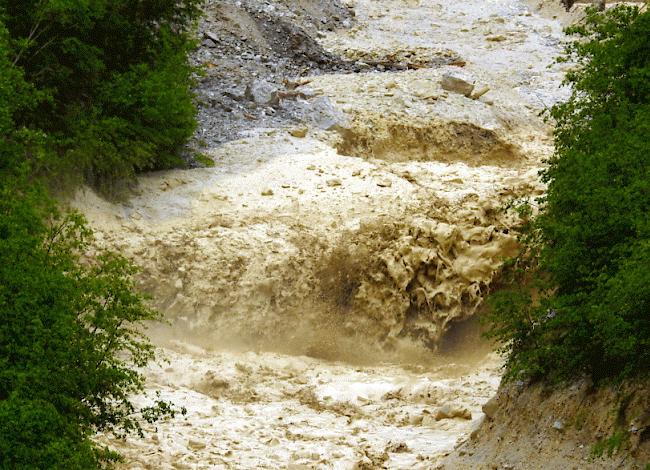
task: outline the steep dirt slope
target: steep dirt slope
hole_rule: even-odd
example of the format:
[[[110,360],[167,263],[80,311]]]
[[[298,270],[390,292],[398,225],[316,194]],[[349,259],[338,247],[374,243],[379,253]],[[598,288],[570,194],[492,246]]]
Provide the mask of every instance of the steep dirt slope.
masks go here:
[[[650,392],[637,386],[595,388],[590,381],[583,379],[550,387],[539,384],[528,386],[513,384],[500,388],[496,396],[483,406],[486,415],[482,423],[472,433],[470,439],[460,446],[436,468],[457,470],[494,469],[548,470],[555,469],[579,469],[592,470],[615,469],[646,469],[650,461],[649,414]],[[616,441],[616,435],[624,438]]]

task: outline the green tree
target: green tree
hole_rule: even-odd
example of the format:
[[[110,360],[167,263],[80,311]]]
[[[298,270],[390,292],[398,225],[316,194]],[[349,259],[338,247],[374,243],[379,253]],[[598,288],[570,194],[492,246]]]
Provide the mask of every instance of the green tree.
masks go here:
[[[18,165],[18,156],[26,150],[23,144],[32,141],[38,140],[37,135],[23,127],[18,127],[14,120],[15,114],[22,109],[32,109],[38,101],[40,94],[29,84],[25,81],[22,69],[14,65],[11,59],[10,34],[4,25],[0,20],[0,171]]]
[[[15,178],[5,171],[0,184],[0,469],[93,469],[118,458],[116,454],[94,445],[90,438],[93,433],[108,430],[120,435],[141,431],[141,420],[152,421],[174,412],[168,403],[159,400],[152,407],[137,410],[129,400],[130,395],[143,389],[143,377],[134,369],[154,358],[154,351],[143,333],[143,322],[159,320],[160,314],[146,306],[144,297],[136,288],[132,276],[136,271],[125,258],[110,252],[102,252],[87,256],[92,233],[86,226],[82,216],[73,212],[61,214],[39,186],[25,183],[25,176]]]
[[[191,90],[193,69],[188,65],[187,54],[196,44],[191,34],[192,23],[199,17],[201,0],[178,2],[171,0],[0,0],[0,32],[2,69],[20,78],[20,85],[12,88],[17,93],[0,95],[0,113],[4,107],[16,128],[31,130],[40,137],[37,151],[27,151],[23,154],[39,171],[83,174],[89,182],[101,186],[139,171],[172,167],[180,163],[180,151],[196,128],[195,111]]]
[[[574,89],[569,100],[550,109],[549,114],[556,121],[555,152],[541,176],[549,188],[542,201],[542,209],[525,238],[528,249],[509,269],[511,286],[516,286],[524,279],[536,278],[530,286],[506,290],[495,296],[489,336],[509,342],[504,347],[508,356],[507,377],[550,375],[557,378],[587,373],[597,380],[648,376],[650,360],[650,196],[650,22],[650,13],[635,7],[619,6],[605,13],[589,10],[585,23],[566,30],[579,38],[569,44],[564,59],[575,61],[580,67],[567,75],[566,80]]]

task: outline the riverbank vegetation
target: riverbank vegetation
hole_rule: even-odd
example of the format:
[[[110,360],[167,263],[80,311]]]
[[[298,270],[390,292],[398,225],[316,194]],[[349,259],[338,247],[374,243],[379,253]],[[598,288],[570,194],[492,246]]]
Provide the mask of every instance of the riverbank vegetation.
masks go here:
[[[565,79],[574,90],[570,99],[549,109],[547,116],[555,121],[555,153],[541,177],[548,185],[548,191],[540,201],[541,214],[525,225],[522,234],[527,250],[506,266],[504,277],[511,287],[493,295],[490,337],[502,341],[507,355],[506,379],[539,378],[564,379],[587,373],[596,380],[647,379],[650,369],[650,148],[650,13],[637,7],[619,6],[605,13],[589,10],[585,24],[569,28],[567,32],[577,36],[577,40],[569,43],[562,61],[573,61],[578,65]],[[516,206],[527,218],[526,204]]]
[[[187,52],[194,46],[189,31],[199,12],[199,0],[174,1],[0,0],[0,469],[102,469],[120,456],[94,444],[90,437],[101,430],[120,435],[141,431],[141,424],[175,414],[171,404],[155,398],[149,407],[137,409],[129,398],[143,387],[143,379],[136,369],[153,359],[153,348],[142,333],[144,322],[160,320],[160,314],[150,309],[132,279],[135,269],[119,254],[90,250],[92,235],[82,216],[73,212],[60,212],[39,181],[55,187],[62,182],[87,183],[106,191],[119,180],[145,170],[167,168],[178,164],[181,149],[195,129],[193,97],[190,89],[193,70],[187,63]]]
[[[541,214],[523,225],[522,238],[527,249],[517,258],[508,262],[504,271],[504,282],[510,287],[493,295],[488,336],[503,342],[502,351],[507,354],[506,379],[545,378],[554,381],[587,374],[597,381],[647,380],[650,369],[650,160],[650,15],[645,8],[619,6],[605,13],[589,10],[585,24],[567,29],[578,38],[567,45],[563,61],[573,61],[578,65],[565,78],[574,91],[570,99],[547,110],[547,116],[555,121],[555,153],[541,174],[548,187],[546,195],[540,199]],[[530,216],[526,202],[513,205],[527,220]]]
[[[542,381],[551,386],[586,376],[596,385],[611,385],[622,392],[615,402],[613,431],[591,450],[594,457],[623,450],[630,456],[632,440],[640,445],[650,437],[650,422],[646,411],[636,409],[629,404],[647,397],[650,374],[650,120],[650,14],[646,7],[618,6],[604,13],[589,8],[584,24],[566,29],[578,39],[569,43],[560,61],[573,62],[577,65],[565,78],[574,91],[570,99],[547,110],[547,117],[555,122],[555,152],[540,176],[549,185],[546,195],[539,200],[540,214],[534,217],[528,200],[513,201],[508,209],[518,211],[522,219],[521,236],[525,249],[517,258],[507,262],[502,273],[504,289],[491,296],[491,311],[485,319],[490,328],[485,335],[500,342],[502,351],[507,357],[504,380]]]
[[[169,1],[66,1],[2,0],[0,6],[0,133],[4,147],[0,155],[0,166],[5,167],[27,162],[34,172],[54,178],[74,176],[97,187],[108,187],[118,180],[144,170],[169,168],[180,163],[180,153],[196,127],[194,103],[191,91],[193,69],[188,65],[187,53],[196,45],[190,30],[199,13],[200,0],[190,0],[180,3]]]

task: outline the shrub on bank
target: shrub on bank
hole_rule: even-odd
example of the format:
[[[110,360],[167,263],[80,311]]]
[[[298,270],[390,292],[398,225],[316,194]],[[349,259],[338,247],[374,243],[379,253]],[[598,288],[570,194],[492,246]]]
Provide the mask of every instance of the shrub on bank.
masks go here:
[[[493,295],[493,308],[486,320],[492,325],[486,336],[504,342],[503,351],[507,354],[506,379],[546,377],[555,380],[588,373],[596,380],[648,379],[650,357],[650,120],[650,13],[637,7],[619,6],[605,13],[590,9],[584,24],[566,30],[578,39],[568,44],[562,61],[575,61],[579,67],[567,74],[566,82],[574,88],[570,100],[548,109],[548,116],[555,120],[555,153],[542,173],[549,190],[541,200],[541,212],[522,235],[528,250],[507,265],[503,281],[507,288]]]
[[[168,402],[158,401],[150,407],[137,410],[129,399],[132,394],[143,390],[143,378],[135,369],[153,359],[154,351],[142,332],[144,322],[161,319],[161,314],[147,307],[132,278],[135,270],[126,259],[114,253],[98,253],[90,258],[84,257],[92,235],[79,213],[61,214],[39,186],[28,182],[24,175],[5,172],[0,183],[0,469],[50,469],[83,470],[99,468],[119,458],[117,454],[96,446],[89,437],[97,431],[111,431],[118,435],[141,431],[141,422],[150,422],[175,413]]]

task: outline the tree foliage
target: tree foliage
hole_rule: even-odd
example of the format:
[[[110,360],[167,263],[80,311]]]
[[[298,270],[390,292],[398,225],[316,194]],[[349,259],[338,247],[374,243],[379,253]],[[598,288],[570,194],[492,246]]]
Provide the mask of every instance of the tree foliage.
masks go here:
[[[511,288],[494,295],[489,336],[506,342],[504,350],[508,355],[507,378],[548,376],[560,378],[586,373],[598,380],[648,376],[650,360],[650,122],[650,14],[635,7],[621,6],[604,13],[589,9],[585,24],[566,30],[579,38],[567,46],[563,61],[574,60],[580,67],[565,78],[574,90],[569,100],[550,109],[549,114],[556,121],[555,152],[541,176],[548,185],[547,194],[541,200],[542,210],[524,238],[529,249],[506,267]]]
[[[95,432],[109,430],[119,435],[140,430],[140,420],[153,420],[173,412],[169,404],[161,401],[146,410],[136,410],[129,399],[130,395],[143,389],[143,379],[135,369],[153,358],[153,349],[142,332],[143,322],[160,319],[160,314],[146,306],[132,279],[135,270],[126,259],[112,252],[95,253],[92,257],[86,256],[92,236],[81,215],[73,212],[61,214],[39,186],[26,183],[26,176],[5,179],[0,184],[0,468],[25,469],[85,469],[102,468],[102,463],[117,459],[117,455],[95,446],[89,438]]]
[[[49,173],[82,173],[94,185],[110,185],[116,180],[143,170],[167,168],[179,163],[180,151],[195,129],[193,97],[190,91],[193,69],[188,65],[187,52],[195,45],[190,32],[193,22],[198,16],[200,0],[171,1],[167,0],[0,0],[0,141],[10,144],[17,142],[25,145],[22,159],[34,164],[36,169]]]
[[[120,179],[143,170],[176,166],[180,150],[195,128],[193,97],[190,91],[194,71],[188,64],[187,53],[194,45],[190,31],[199,14],[199,0],[0,0],[0,468],[81,470],[100,468],[120,456],[95,446],[89,437],[97,431],[111,431],[118,435],[141,431],[141,423],[174,413],[169,403],[159,400],[149,408],[136,410],[128,397],[143,388],[142,378],[135,369],[153,358],[153,349],[142,333],[143,322],[161,319],[158,313],[148,308],[132,279],[135,269],[122,257],[110,252],[89,253],[92,234],[81,215],[71,212],[61,213],[34,179],[81,178],[105,190]]]

